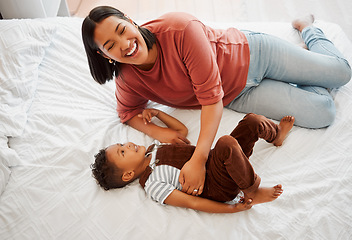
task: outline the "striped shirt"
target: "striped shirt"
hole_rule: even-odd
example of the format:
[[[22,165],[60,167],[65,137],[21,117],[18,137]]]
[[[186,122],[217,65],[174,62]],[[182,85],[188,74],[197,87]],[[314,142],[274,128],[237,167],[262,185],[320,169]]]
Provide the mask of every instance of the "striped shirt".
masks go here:
[[[152,154],[151,160],[149,165],[152,169],[152,171],[145,183],[144,189],[148,197],[161,204],[161,205],[165,205],[164,201],[172,192],[172,191],[176,189],[181,191],[182,187],[179,181],[180,170],[178,168],[168,165],[160,165],[156,166],[156,154],[158,147],[166,144],[155,141],[154,143],[156,144],[153,150],[148,154]],[[240,193],[231,201],[225,203],[232,204],[236,204],[240,202],[243,197],[244,199],[244,194],[241,190]]]
[[[155,166],[155,159],[157,148],[156,146],[151,153],[152,157],[149,165],[153,170],[146,182],[144,188],[146,193],[148,197],[158,202],[163,205],[165,200],[171,193],[174,189],[180,190],[182,189],[181,185],[179,181],[180,170],[174,167],[167,165],[163,165]]]

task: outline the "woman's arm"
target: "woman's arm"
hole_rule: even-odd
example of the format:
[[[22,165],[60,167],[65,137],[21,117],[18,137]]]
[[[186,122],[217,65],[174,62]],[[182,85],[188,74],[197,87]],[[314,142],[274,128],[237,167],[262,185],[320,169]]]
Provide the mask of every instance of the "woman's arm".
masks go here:
[[[135,116],[126,123],[136,129],[143,132],[153,138],[158,140],[163,143],[184,144],[189,144],[190,142],[186,137],[188,133],[187,127],[181,122],[175,118],[159,110],[153,109],[146,109],[140,114]],[[151,122],[151,118],[155,116],[164,123],[168,127],[162,127],[158,126]]]
[[[188,208],[205,212],[214,213],[233,213],[250,209],[252,206],[252,200],[250,199],[246,200],[246,202],[235,204],[228,204],[214,201],[200,197],[189,195],[181,191],[175,189],[165,200],[164,203],[170,205],[180,207]]]
[[[201,194],[203,190],[206,170],[205,167],[209,152],[218,129],[219,124],[222,116],[223,109],[223,105],[222,100],[212,105],[202,106],[201,115],[201,125],[200,132],[198,140],[195,151],[192,156],[190,160],[185,164],[181,170],[179,180],[182,186],[182,191],[192,195]],[[193,190],[199,190],[196,192]]]

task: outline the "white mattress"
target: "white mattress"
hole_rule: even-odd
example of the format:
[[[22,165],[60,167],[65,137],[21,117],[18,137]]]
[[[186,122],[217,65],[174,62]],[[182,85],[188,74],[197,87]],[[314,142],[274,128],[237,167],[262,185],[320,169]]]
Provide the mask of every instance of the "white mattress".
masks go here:
[[[6,117],[2,115],[0,167],[2,192],[0,199],[0,239],[197,239],[352,239],[352,83],[332,91],[337,107],[337,116],[335,121],[328,129],[312,130],[294,127],[282,147],[276,147],[261,140],[255,147],[251,161],[256,171],[261,176],[263,187],[282,182],[284,192],[280,198],[273,202],[255,206],[248,211],[232,214],[211,214],[168,206],[162,206],[147,198],[142,188],[135,182],[125,188],[106,192],[98,187],[91,175],[90,164],[94,162],[94,155],[100,149],[113,143],[131,141],[149,146],[153,139],[121,123],[115,110],[114,82],[101,86],[94,82],[90,74],[80,34],[81,18],[56,18],[45,20],[21,20],[22,30],[35,23],[39,23],[39,28],[49,26],[45,34],[48,40],[30,53],[42,54],[33,65],[39,67],[30,71],[34,74],[22,79],[27,87],[26,98],[18,104],[1,106],[11,114]],[[298,44],[299,36],[288,23],[208,23],[218,27],[232,26],[271,33]],[[149,103],[153,107],[159,108],[180,119],[189,129],[189,139],[195,145],[199,131],[200,110],[179,110],[153,103]],[[320,21],[316,22],[352,63],[352,45],[338,25]],[[216,139],[230,132],[244,115],[225,109]],[[0,76],[2,89],[19,80],[5,78]],[[13,21],[0,21],[1,36],[13,23]],[[8,101],[17,101],[13,92]],[[19,65],[21,75],[27,65]],[[2,105],[8,95],[2,93]],[[7,69],[0,68],[0,72]]]

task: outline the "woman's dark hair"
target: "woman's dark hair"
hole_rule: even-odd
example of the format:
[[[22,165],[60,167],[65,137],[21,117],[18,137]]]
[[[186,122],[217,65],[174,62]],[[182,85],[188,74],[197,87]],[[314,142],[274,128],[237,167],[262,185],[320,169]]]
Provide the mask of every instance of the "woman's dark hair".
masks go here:
[[[98,6],[90,11],[89,15],[85,18],[82,24],[82,37],[89,64],[91,74],[96,82],[103,84],[110,80],[115,76],[119,75],[119,62],[109,63],[110,61],[97,52],[101,52],[94,40],[94,33],[96,24],[111,16],[115,16],[121,19],[125,20],[129,20],[127,16],[119,10],[109,6]],[[136,24],[140,33],[143,37],[146,43],[148,50],[150,50],[156,42],[156,39],[153,33],[151,33],[148,29],[141,27]]]

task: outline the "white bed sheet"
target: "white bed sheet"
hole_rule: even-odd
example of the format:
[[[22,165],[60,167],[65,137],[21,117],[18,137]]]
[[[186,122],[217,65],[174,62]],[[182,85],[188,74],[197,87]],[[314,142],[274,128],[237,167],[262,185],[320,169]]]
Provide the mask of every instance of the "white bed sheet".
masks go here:
[[[27,113],[27,122],[22,135],[8,139],[8,151],[15,153],[20,161],[12,165],[9,181],[0,198],[0,239],[174,239],[352,239],[352,163],[352,83],[333,91],[337,108],[336,121],[328,129],[312,130],[294,127],[282,146],[277,148],[261,140],[255,147],[251,161],[257,173],[261,176],[263,185],[284,184],[284,193],[277,201],[255,206],[249,211],[233,214],[210,214],[168,206],[162,206],[146,197],[139,184],[135,182],[125,188],[106,192],[99,188],[91,176],[90,164],[94,162],[94,155],[100,149],[112,143],[132,141],[138,144],[150,145],[151,138],[119,122],[115,109],[114,82],[101,86],[94,82],[90,74],[80,34],[81,18],[54,18],[45,21],[56,25],[57,29],[39,67],[38,82],[33,101]],[[288,23],[218,23],[213,25],[219,27],[233,26],[272,33],[296,43],[300,42],[298,35]],[[180,119],[189,129],[189,138],[194,145],[198,137],[200,111],[175,109],[150,102],[151,107],[157,107]],[[352,63],[352,44],[337,25],[320,21],[316,22]],[[244,115],[225,109],[217,137],[229,133]]]

